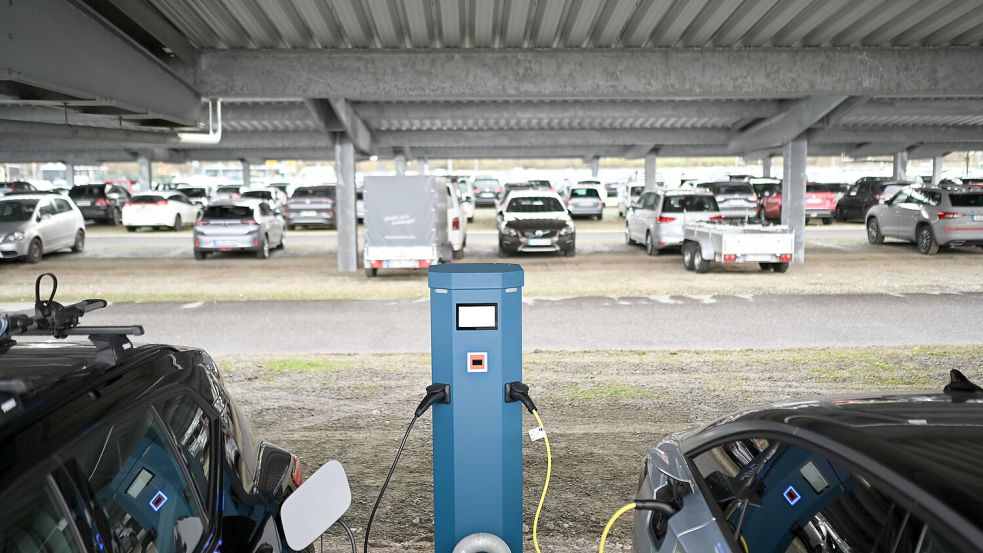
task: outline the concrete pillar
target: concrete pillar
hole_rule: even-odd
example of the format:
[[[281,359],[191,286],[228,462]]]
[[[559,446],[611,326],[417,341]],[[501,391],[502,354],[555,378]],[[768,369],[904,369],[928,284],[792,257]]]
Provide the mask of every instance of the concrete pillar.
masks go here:
[[[338,272],[355,272],[358,268],[357,227],[356,222],[355,156],[354,147],[349,138],[342,136],[335,141],[335,159],[337,178],[337,184],[335,210],[338,248],[337,257]]]
[[[943,156],[936,156],[933,158],[932,173],[932,184],[937,185],[941,179],[941,175],[943,167]]]
[[[771,174],[772,168],[772,162],[770,154],[769,156],[765,156],[762,160],[762,176],[765,178],[770,178],[772,173]]]
[[[599,172],[599,157],[596,156],[591,158],[590,163],[591,171],[591,175],[594,179],[598,178]]]
[[[805,202],[807,147],[807,140],[803,135],[784,145],[783,150],[783,162],[782,205],[781,222],[794,230],[795,236],[793,256],[793,263],[798,264],[804,263],[805,255],[804,241],[805,223]]]
[[[430,172],[428,159],[425,158],[418,161],[420,169],[420,173],[427,176]]]
[[[644,156],[644,190],[649,191],[654,190],[656,186],[656,178],[657,156],[654,151],[651,151]]]
[[[893,179],[898,180],[907,180],[907,176],[908,154],[907,149],[894,154],[893,161]]]
[[[66,168],[65,175],[66,184],[68,188],[74,187],[75,183],[75,167],[74,163],[65,163]]]
[[[150,159],[144,155],[140,155],[137,159],[139,171],[139,178],[141,190],[151,190],[152,176],[152,168]]]
[[[403,176],[406,171],[406,159],[405,155],[401,154],[397,154],[395,157],[395,167],[397,176]]]
[[[242,177],[243,181],[242,183],[245,188],[251,187],[251,165],[249,161],[242,159],[241,164]]]

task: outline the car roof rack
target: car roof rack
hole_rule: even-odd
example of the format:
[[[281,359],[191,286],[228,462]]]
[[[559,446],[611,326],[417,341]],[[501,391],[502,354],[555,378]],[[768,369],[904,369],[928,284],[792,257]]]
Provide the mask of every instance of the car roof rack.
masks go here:
[[[110,366],[115,365],[126,350],[133,347],[127,336],[139,336],[144,334],[144,328],[138,325],[118,326],[79,326],[79,321],[86,313],[108,307],[108,301],[100,299],[89,299],[66,306],[54,301],[58,286],[57,277],[51,273],[43,273],[35,280],[35,315],[19,314],[0,314],[0,354],[4,353],[16,344],[14,336],[50,336],[60,340],[71,336],[87,336],[97,348],[95,363]],[[45,277],[50,277],[52,284],[51,291],[47,300],[41,300],[41,285]]]

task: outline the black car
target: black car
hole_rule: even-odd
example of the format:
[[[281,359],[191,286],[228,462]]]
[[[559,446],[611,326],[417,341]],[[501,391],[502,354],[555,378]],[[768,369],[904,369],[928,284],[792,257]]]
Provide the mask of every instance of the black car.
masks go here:
[[[650,449],[643,463],[634,522],[633,549],[636,553],[669,552],[843,552],[854,551],[919,553],[978,551],[983,535],[983,391],[953,370],[953,380],[943,393],[851,396],[781,404],[762,409],[744,411],[701,428],[675,434]]]
[[[0,549],[6,553],[107,553],[276,552],[290,550],[280,531],[279,505],[303,480],[299,460],[288,452],[254,437],[250,425],[227,392],[214,361],[203,350],[165,345],[131,345],[126,334],[142,334],[140,327],[50,327],[68,311],[84,312],[103,300],[58,309],[45,320],[49,342],[18,342],[22,321],[0,316],[0,479]],[[89,341],[50,341],[51,336],[89,335]]]
[[[118,226],[121,220],[122,207],[131,195],[124,186],[113,184],[91,184],[75,186],[69,191],[69,195],[79,208],[85,220],[99,221]]]
[[[911,184],[910,182],[894,180],[885,178],[865,177],[855,182],[849,189],[838,201],[834,213],[834,219],[841,221],[864,221],[867,211],[872,207],[888,200],[899,190]]]
[[[531,190],[519,190],[511,193],[507,199],[507,203],[498,214],[499,256],[505,257],[519,253],[537,253],[558,252],[569,257],[576,255],[576,234],[574,225],[569,213],[556,193]]]

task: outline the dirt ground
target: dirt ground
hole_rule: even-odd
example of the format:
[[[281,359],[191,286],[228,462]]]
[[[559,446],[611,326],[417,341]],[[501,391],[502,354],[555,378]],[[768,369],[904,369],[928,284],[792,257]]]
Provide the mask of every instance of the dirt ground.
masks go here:
[[[529,352],[524,359],[524,381],[530,384],[550,436],[554,455],[554,475],[540,525],[543,553],[593,551],[607,517],[618,507],[632,499],[644,451],[667,434],[751,405],[844,392],[923,389],[941,390],[950,368],[962,369],[972,378],[982,376],[983,347],[915,347],[846,349],[641,352]],[[257,435],[283,445],[300,455],[308,475],[327,459],[337,458],[345,464],[353,489],[353,505],[347,517],[361,543],[366,519],[399,441],[429,379],[430,363],[428,355],[367,355],[356,354],[301,357],[220,357],[227,385],[256,427]],[[371,548],[375,551],[429,551],[432,547],[432,480],[430,415],[426,415],[416,426],[373,526]],[[545,473],[545,453],[542,442],[524,444],[524,513],[529,529]],[[611,535],[611,550],[630,547],[630,525],[624,521]],[[333,529],[325,539],[324,551],[350,551],[343,534]],[[532,552],[531,531],[527,535],[526,549]],[[524,427],[536,425],[526,414]]]

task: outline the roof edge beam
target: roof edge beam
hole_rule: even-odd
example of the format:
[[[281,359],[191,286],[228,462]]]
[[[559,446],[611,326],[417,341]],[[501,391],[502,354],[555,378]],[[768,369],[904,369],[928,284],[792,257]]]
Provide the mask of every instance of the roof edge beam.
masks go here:
[[[348,101],[342,98],[334,99],[304,99],[305,103],[321,129],[326,132],[334,132],[341,131],[350,139],[358,152],[363,153],[370,153],[373,147],[372,134],[368,127],[354,111]]]
[[[812,96],[795,102],[790,108],[779,114],[755,125],[731,139],[729,143],[730,150],[736,153],[767,149],[778,147],[789,142],[802,134],[837,107],[847,100],[848,96]]]

